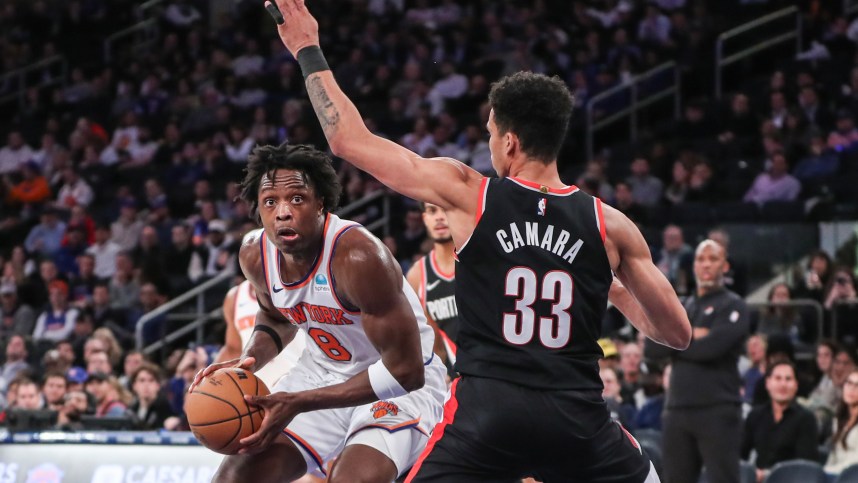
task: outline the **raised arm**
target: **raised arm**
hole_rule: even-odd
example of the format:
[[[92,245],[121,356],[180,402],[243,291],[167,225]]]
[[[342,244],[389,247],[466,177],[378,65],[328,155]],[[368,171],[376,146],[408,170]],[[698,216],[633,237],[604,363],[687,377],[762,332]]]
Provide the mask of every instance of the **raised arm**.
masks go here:
[[[477,207],[477,201],[482,175],[459,161],[449,158],[424,158],[400,145],[372,134],[366,127],[356,107],[345,95],[337,84],[319,48],[318,25],[305,6],[303,0],[274,0],[285,21],[278,29],[281,40],[301,64],[309,97],[334,155],[344,158],[358,168],[367,172],[392,189],[408,197],[441,206],[453,217],[462,212],[462,218],[473,220]],[[470,229],[462,224],[459,233],[454,231],[453,238],[464,243],[473,228],[472,221]]]
[[[648,246],[637,227],[624,214],[609,206],[603,205],[606,230],[606,248],[612,268],[622,286],[613,285],[608,297],[631,321],[634,326],[652,340],[676,349],[686,349],[691,341],[691,326],[685,310],[680,303],[671,285],[659,269],[653,264]]]

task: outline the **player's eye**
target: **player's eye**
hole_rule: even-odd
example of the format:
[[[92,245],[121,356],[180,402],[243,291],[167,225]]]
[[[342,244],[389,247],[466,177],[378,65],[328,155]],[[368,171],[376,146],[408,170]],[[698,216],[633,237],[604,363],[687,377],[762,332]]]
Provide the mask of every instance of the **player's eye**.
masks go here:
[[[293,203],[297,204],[302,202],[304,197],[300,196],[297,195],[292,197],[292,203]]]
[[[265,207],[270,207],[275,205],[275,201],[273,199],[269,198],[267,199],[265,199],[263,203]]]

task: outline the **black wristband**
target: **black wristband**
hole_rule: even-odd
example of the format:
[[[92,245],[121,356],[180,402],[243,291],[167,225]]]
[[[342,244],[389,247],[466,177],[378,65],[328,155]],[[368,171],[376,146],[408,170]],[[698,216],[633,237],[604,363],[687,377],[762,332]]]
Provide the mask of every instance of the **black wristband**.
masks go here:
[[[312,74],[323,71],[330,70],[328,64],[320,47],[316,45],[311,45],[300,50],[297,55],[297,60],[301,69],[305,81]]]
[[[254,327],[253,332],[264,332],[270,336],[276,345],[278,355],[283,349],[283,344],[281,339],[279,335],[275,330],[270,327],[263,325],[256,324]]]

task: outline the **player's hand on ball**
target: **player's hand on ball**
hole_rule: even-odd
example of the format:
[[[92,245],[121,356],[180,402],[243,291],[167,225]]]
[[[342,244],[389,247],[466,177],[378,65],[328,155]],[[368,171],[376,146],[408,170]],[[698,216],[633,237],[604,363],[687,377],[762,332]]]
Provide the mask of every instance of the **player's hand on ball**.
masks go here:
[[[268,0],[264,4],[273,17],[272,6],[276,6],[283,19],[283,23],[279,23],[279,18],[274,17],[278,23],[277,27],[279,35],[284,44],[293,56],[297,56],[298,51],[305,47],[319,44],[318,23],[305,6],[304,0]]]
[[[253,434],[240,440],[241,445],[238,454],[253,454],[264,450],[271,444],[294,417],[302,411],[297,393],[276,392],[266,396],[255,396],[245,395],[245,399],[250,405],[262,408],[264,412],[264,417],[258,430]]]
[[[196,374],[188,390],[189,393],[193,392],[194,388],[198,386],[202,381],[206,377],[218,370],[224,368],[235,367],[244,369],[250,372],[254,372],[253,368],[255,364],[255,357],[248,357],[243,359],[238,358],[210,365]]]

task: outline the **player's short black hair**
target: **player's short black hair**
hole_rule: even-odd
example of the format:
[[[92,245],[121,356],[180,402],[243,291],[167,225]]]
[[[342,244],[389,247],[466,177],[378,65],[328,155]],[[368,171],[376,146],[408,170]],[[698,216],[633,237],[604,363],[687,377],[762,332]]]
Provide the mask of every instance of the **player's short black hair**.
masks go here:
[[[332,212],[338,205],[342,189],[340,181],[328,155],[308,145],[293,145],[283,144],[278,146],[268,145],[255,147],[249,156],[244,178],[241,183],[241,190],[240,197],[249,204],[252,215],[258,219],[258,193],[262,177],[267,174],[272,178],[274,173],[277,169],[287,169],[299,171],[303,173],[305,181],[322,200],[325,212]]]
[[[522,151],[529,156],[548,163],[556,159],[564,142],[574,106],[574,99],[566,84],[557,76],[551,77],[530,72],[519,72],[504,78],[493,84],[489,96],[489,102],[494,111],[494,118],[500,134],[505,134],[510,131],[517,135],[521,143]]]

